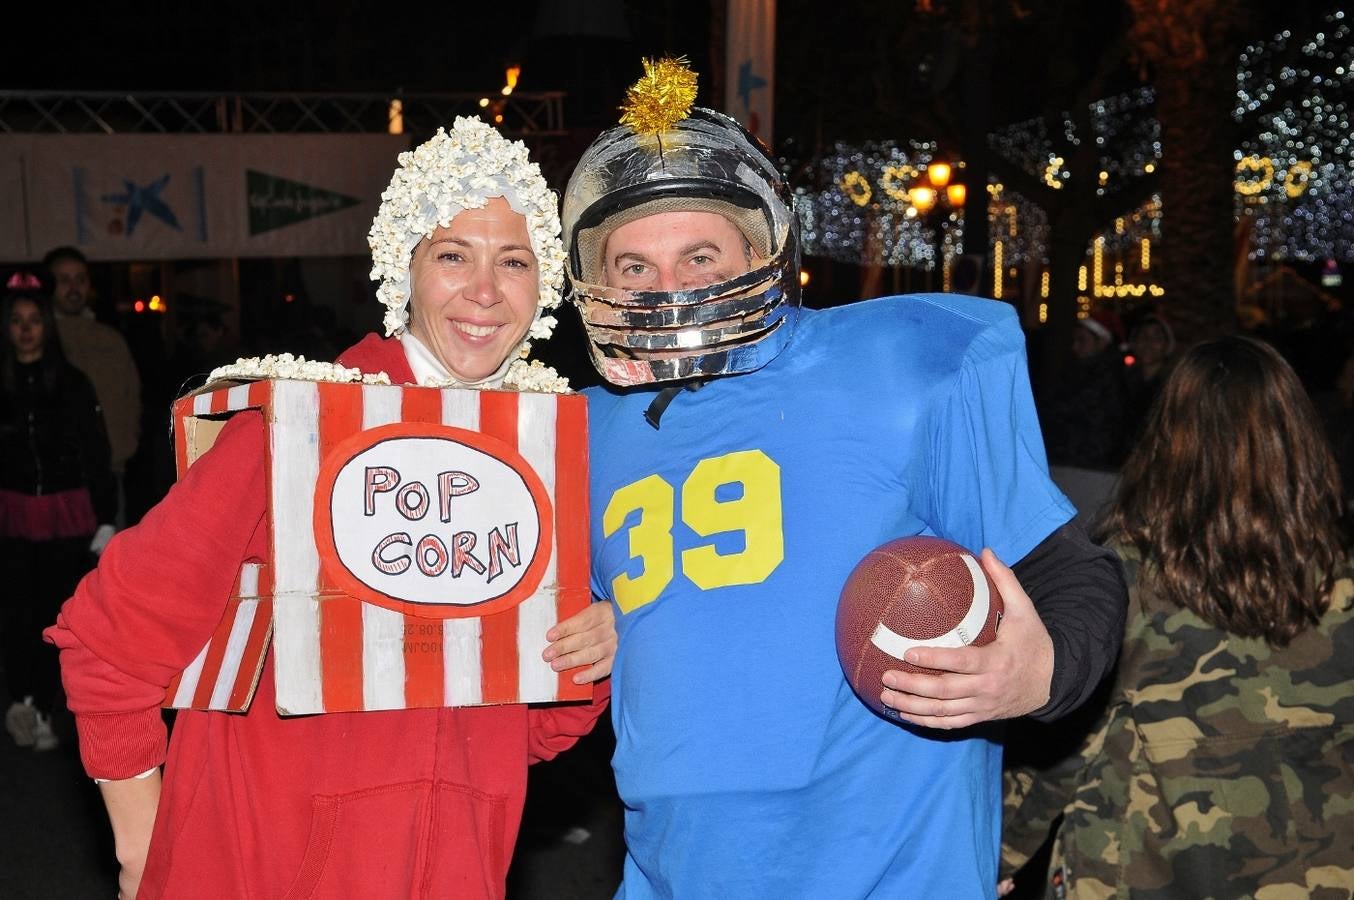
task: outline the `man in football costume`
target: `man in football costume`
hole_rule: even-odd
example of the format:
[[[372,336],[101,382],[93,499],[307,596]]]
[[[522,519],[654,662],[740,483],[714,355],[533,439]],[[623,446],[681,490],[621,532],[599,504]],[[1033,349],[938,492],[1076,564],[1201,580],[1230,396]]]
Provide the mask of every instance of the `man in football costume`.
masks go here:
[[[568,267],[595,364],[610,384],[590,391],[593,590],[616,604],[619,647],[613,670],[616,779],[626,810],[623,898],[991,897],[996,886],[1001,814],[999,728],[970,725],[1030,714],[1047,721],[1078,707],[1114,663],[1126,595],[1118,563],[1073,524],[1074,510],[1050,481],[1029,387],[1022,332],[1011,307],[994,301],[941,294],[890,297],[817,312],[799,306],[799,232],[790,194],[772,157],[737,121],[700,108],[650,133],[623,125],[605,133],[586,150],[565,192],[563,218]],[[835,655],[834,622],[839,591],[856,561],[885,540],[912,534],[937,534],[979,551],[1003,596],[1007,614],[996,641],[984,647],[909,650],[907,661],[944,671],[934,676],[889,672],[878,688],[899,720],[879,718],[854,696]]]

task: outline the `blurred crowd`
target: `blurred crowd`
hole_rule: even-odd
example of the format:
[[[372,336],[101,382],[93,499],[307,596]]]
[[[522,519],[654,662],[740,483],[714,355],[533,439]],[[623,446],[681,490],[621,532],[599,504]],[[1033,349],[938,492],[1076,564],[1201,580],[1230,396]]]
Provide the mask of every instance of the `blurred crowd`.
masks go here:
[[[10,703],[6,711],[6,729],[19,746],[49,751],[60,742],[51,717],[62,702],[56,656],[39,636],[116,531],[134,524],[165,495],[176,478],[171,427],[171,404],[175,398],[205,383],[210,370],[244,356],[289,352],[329,361],[357,338],[337,327],[332,311],[293,295],[266,316],[267,327],[232,340],[227,304],[188,295],[176,298],[172,317],[122,315],[97,291],[89,262],[76,247],[55,247],[40,264],[6,272],[2,316],[7,328],[0,349],[0,572],[10,597],[28,601],[0,603],[0,647]]]

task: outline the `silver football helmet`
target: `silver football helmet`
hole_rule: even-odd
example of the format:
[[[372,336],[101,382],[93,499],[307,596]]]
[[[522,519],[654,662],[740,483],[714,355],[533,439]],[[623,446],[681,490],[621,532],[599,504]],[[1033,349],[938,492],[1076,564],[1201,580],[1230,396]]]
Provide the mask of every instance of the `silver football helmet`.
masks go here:
[[[568,183],[563,200],[562,220],[573,299],[582,316],[596,368],[610,383],[625,385],[675,381],[754,371],[769,363],[790,340],[800,301],[798,224],[790,191],[769,151],[732,118],[711,110],[695,107],[689,116],[657,135],[638,134],[624,125],[605,132],[585,152]],[[741,230],[760,262],[754,270],[704,288],[674,291],[634,291],[608,287],[603,258],[607,239],[615,229],[646,216],[672,211],[701,211],[721,214]]]

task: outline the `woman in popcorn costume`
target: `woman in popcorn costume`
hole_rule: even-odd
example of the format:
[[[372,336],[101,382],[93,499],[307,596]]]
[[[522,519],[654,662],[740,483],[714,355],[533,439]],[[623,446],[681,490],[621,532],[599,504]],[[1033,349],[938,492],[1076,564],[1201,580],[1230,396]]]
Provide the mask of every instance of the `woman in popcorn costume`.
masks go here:
[[[270,528],[265,477],[265,426],[260,412],[233,415],[215,443],[138,526],[117,536],[45,634],[58,648],[86,771],[100,783],[114,832],[123,898],[420,897],[501,897],[522,811],[529,762],[551,759],[588,731],[604,708],[615,637],[609,606],[599,603],[550,630],[545,657],[558,672],[577,666],[576,683],[596,682],[592,703],[537,708],[520,705],[378,711],[281,718],[275,710],[271,653],[247,714],[179,711],[168,747],[160,710],[171,679],[194,659],[220,621],[242,562],[267,558]],[[557,203],[525,149],[477,120],[458,118],[451,129],[402,155],[369,235],[387,337],[369,335],[330,365],[283,357],[240,361],[212,377],[302,377],[327,380],[379,380],[382,372],[393,383],[558,391],[568,387],[551,369],[527,361],[528,339],[548,337],[564,278]]]

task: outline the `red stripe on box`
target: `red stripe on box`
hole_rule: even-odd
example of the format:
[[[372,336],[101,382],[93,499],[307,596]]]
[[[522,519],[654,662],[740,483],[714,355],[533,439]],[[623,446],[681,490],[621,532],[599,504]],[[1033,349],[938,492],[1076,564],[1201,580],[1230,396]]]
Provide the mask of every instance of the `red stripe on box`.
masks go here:
[[[191,703],[191,708],[200,709],[210,709],[212,696],[221,673],[221,667],[229,641],[229,636],[238,613],[239,601],[239,586],[238,581],[224,614],[207,646],[207,652]]]
[[[363,706],[363,629],[362,602],[352,598],[325,593],[320,596],[320,649],[323,704],[326,710],[361,710]],[[320,383],[318,387],[319,400],[318,443],[319,462],[321,466],[328,452],[339,442],[362,429],[362,404],[350,401],[354,392],[349,393],[345,401],[343,385]]]
[[[182,478],[188,467],[187,450],[187,424],[186,419],[192,417],[192,398],[181,398],[174,404],[175,418],[175,457],[177,477]]]
[[[555,466],[555,525],[557,598],[558,619],[562,621],[585,608],[590,601],[587,553],[588,506],[587,467],[587,410],[585,398],[577,394],[557,398]],[[591,686],[577,686],[572,681],[573,672],[566,672],[559,675],[559,699],[591,697]]]
[[[481,618],[482,673],[481,678],[483,700],[487,703],[514,702],[518,696],[518,609],[514,607],[500,613]],[[480,393],[480,431],[484,434],[497,438],[515,449],[517,445],[517,395],[511,392],[485,391]]]
[[[434,707],[442,705],[444,697],[444,671],[441,620],[410,615],[406,615],[404,649],[406,704],[411,707]],[[442,419],[442,400],[440,391],[428,388],[405,388],[402,392],[402,421],[441,425]]]
[[[162,703],[166,706],[172,704],[176,696],[180,686],[184,672],[182,670],[174,676],[168,684],[166,690],[165,699]]]
[[[228,700],[228,710],[243,710],[254,686],[254,680],[259,672],[261,660],[266,648],[272,625],[272,566],[263,565],[259,568],[257,593],[260,599],[253,619],[239,669]]]

